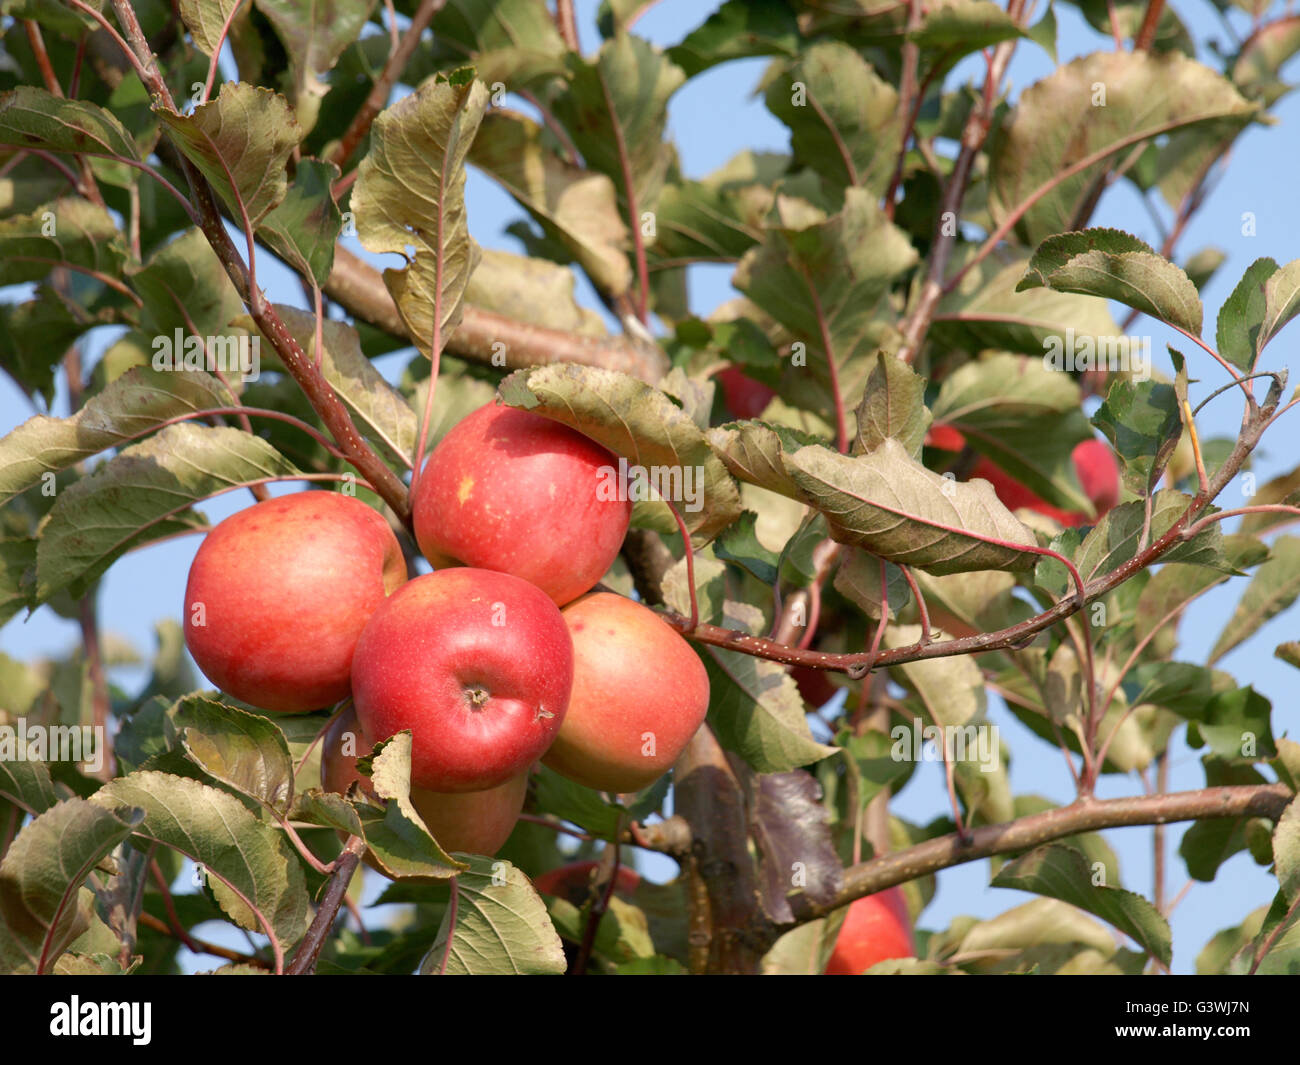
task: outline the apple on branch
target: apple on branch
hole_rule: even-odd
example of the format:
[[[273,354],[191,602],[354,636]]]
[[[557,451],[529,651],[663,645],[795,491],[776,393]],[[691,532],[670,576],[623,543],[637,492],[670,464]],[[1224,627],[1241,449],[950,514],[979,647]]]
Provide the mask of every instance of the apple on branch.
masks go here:
[[[533,884],[538,892],[563,898],[576,906],[583,905],[591,891],[600,862],[592,860],[571,863],[545,872],[534,878]],[[642,880],[636,871],[624,865],[619,865],[614,881],[614,894],[624,897],[632,896]]]
[[[856,900],[850,904],[839,932],[834,949],[824,971],[825,975],[857,975],[884,960],[915,956],[915,949],[909,912],[901,888],[896,886]]]
[[[597,490],[617,461],[613,454],[578,432],[542,416],[491,403],[468,415],[446,435],[432,452],[417,483],[412,504],[415,533],[422,552],[436,568],[457,564],[509,573],[535,584],[561,606],[592,588],[606,572],[621,548],[630,521],[632,502],[602,498]]]
[[[374,613],[358,638],[353,662],[352,691],[358,719],[365,734],[375,743],[407,728],[413,732],[411,783],[437,792],[467,792],[496,787],[526,771],[551,745],[566,715],[574,673],[574,648],[560,609],[539,589],[519,577],[484,569],[454,568],[418,577],[406,584]]]
[[[1048,503],[985,456],[980,455],[968,478],[979,478],[989,481],[1002,503],[1010,510],[1026,508],[1052,518],[1066,526],[1091,524],[1115,506],[1119,502],[1120,480],[1118,464],[1112,451],[1103,441],[1094,438],[1080,442],[1072,451],[1072,463],[1080,484],[1096,510],[1096,517],[1079,512],[1067,511]],[[932,427],[927,434],[926,446],[945,451],[960,452],[965,446],[965,436],[952,426],[940,424]]]
[[[308,491],[260,502],[223,520],[205,537],[190,568],[186,590],[184,628],[186,643],[199,668],[217,687],[246,702],[270,711],[303,712],[331,705],[348,696],[354,650],[363,627],[385,598],[406,581],[406,567],[400,546],[384,518],[356,498],[324,491]]]
[[[474,792],[442,793],[416,787],[410,789],[411,802],[433,837],[445,851],[493,856],[504,845],[518,820],[527,794],[528,774],[526,770],[496,787]],[[357,759],[370,753],[372,745],[361,729],[353,708],[349,705],[335,717],[322,736],[321,769],[321,788],[344,795],[355,781],[366,794],[378,799],[372,782],[357,771]]]
[[[577,783],[599,790],[626,794],[646,788],[666,772],[706,718],[710,692],[707,670],[688,643],[652,610],[631,600],[609,593],[594,593],[571,604],[562,611],[574,644],[574,678],[568,712],[543,763]]]
[[[726,406],[738,419],[758,419],[776,394],[775,390],[749,377],[738,366],[728,366],[714,376],[721,388]]]

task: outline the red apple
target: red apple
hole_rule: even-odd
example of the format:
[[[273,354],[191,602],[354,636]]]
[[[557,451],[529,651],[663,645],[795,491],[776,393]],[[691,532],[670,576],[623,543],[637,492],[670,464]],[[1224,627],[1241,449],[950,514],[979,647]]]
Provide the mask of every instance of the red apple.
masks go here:
[[[826,975],[858,975],[883,960],[912,957],[915,953],[909,912],[901,889],[896,886],[857,900],[850,904],[836,941],[834,949],[824,971]]]
[[[1106,443],[1096,438],[1081,442],[1073,449],[1072,458],[1076,474],[1085,493],[1093,503],[1100,517],[1118,504],[1120,491],[1120,473],[1114,453]]]
[[[538,588],[515,576],[482,569],[456,568],[418,577],[405,585],[376,611],[360,635],[353,661],[352,690],[358,719],[365,734],[376,742],[407,728],[413,732],[412,784],[438,792],[478,791],[495,787],[524,772],[549,748],[564,719],[573,679],[574,653],[567,625],[555,604]]]
[[[427,828],[444,850],[492,856],[503,846],[516,824],[526,797],[529,776],[526,771],[497,787],[481,791],[457,793],[442,793],[416,787],[410,789],[411,801]],[[352,708],[348,707],[331,723],[322,737],[321,787],[344,795],[355,780],[368,795],[376,796],[372,781],[356,772],[356,758],[369,754],[372,745],[362,731]]]
[[[537,585],[561,606],[597,584],[617,555],[629,526],[632,502],[615,498],[617,458],[575,430],[538,415],[491,403],[463,419],[439,443],[429,457],[416,488],[413,504],[414,529],[422,551],[435,567],[460,564],[513,574]]]
[[[596,593],[578,600],[563,611],[574,646],[574,678],[569,710],[553,745],[543,758],[544,764],[574,781],[597,790],[625,793],[644,789],[666,772],[705,719],[710,695],[707,671],[687,642],[652,610],[616,594]]]
[[[284,712],[309,711],[333,704],[348,695],[354,648],[364,625],[392,591],[405,581],[407,571],[400,546],[383,517],[357,499],[325,491],[308,491],[260,502],[220,522],[204,539],[190,568],[185,599],[185,637],[188,648],[203,673],[220,689],[263,709]]]
[[[597,861],[590,860],[571,863],[543,873],[534,878],[533,885],[538,892],[564,898],[576,906],[582,905],[590,891],[596,871],[600,865]],[[627,896],[635,892],[641,881],[639,874],[629,867],[620,865],[614,878],[616,895]]]
[[[796,682],[799,692],[806,702],[815,708],[820,708],[840,690],[831,682],[827,671],[803,666],[795,666],[790,668],[790,674]]]
[[[1096,438],[1079,442],[1072,451],[1072,463],[1081,486],[1096,510],[1096,518],[1080,512],[1067,511],[1046,502],[1034,492],[984,456],[980,457],[970,472],[970,478],[979,478],[989,481],[998,497],[1008,509],[1027,508],[1050,517],[1067,526],[1090,524],[1112,509],[1119,502],[1120,480],[1117,460],[1107,444]],[[926,445],[948,451],[959,451],[966,445],[963,435],[951,426],[937,425],[928,430]]]
[[[721,387],[727,408],[739,419],[759,418],[776,393],[773,389],[745,375],[739,367],[729,366],[715,374],[715,379]]]

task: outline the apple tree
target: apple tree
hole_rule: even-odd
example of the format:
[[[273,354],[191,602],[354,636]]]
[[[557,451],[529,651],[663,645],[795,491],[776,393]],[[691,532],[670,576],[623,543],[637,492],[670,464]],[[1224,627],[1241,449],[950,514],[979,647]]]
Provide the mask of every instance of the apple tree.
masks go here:
[[[80,647],[60,659],[0,658],[0,969],[9,972],[491,973],[1164,972],[1173,962],[1165,825],[1184,824],[1177,860],[1202,883],[1242,851],[1273,874],[1275,889],[1208,942],[1178,944],[1202,973],[1294,972],[1300,964],[1300,754],[1266,697],[1218,664],[1300,594],[1300,469],[1256,487],[1248,465],[1266,435],[1297,440],[1278,336],[1300,309],[1300,262],[1250,262],[1211,324],[1200,291],[1224,258],[1180,241],[1239,139],[1287,92],[1278,70],[1300,47],[1300,17],[1252,6],[1249,31],[1214,61],[1165,0],[1072,1],[1108,46],[1060,64],[1055,10],[1030,1],[726,0],[667,48],[637,34],[650,2],[604,0],[596,25],[579,25],[572,0],[180,0],[4,0],[0,73],[0,276],[0,365],[33,410],[0,439],[0,623],[47,611],[79,626]],[[512,794],[504,842],[479,829],[486,812],[429,813],[412,778],[425,737],[409,727],[323,771],[354,699],[313,696],[293,713],[211,686],[191,668],[179,620],[187,574],[157,571],[177,607],[139,684],[117,679],[132,654],[109,631],[131,602],[99,593],[122,556],[213,529],[203,506],[221,495],[251,509],[291,492],[349,496],[401,550],[411,587],[428,569],[417,542],[419,471],[466,416],[493,402],[552,422],[604,451],[628,512],[598,570],[600,591],[637,607],[630,704],[654,712],[660,683],[699,668],[708,694],[661,774],[636,791],[597,790],[542,760]],[[744,151],[711,175],[687,178],[669,136],[668,103],[693,79],[754,56],[766,61],[757,92],[790,139],[787,152]],[[1039,896],[990,918],[926,919],[944,869],[974,861],[992,884]],[[463,191],[470,169],[496,182],[519,206],[512,251],[480,249]],[[233,567],[250,587],[311,552],[320,529],[287,522]],[[1189,654],[1179,622],[1200,597],[1226,583],[1240,591],[1210,653]],[[1146,238],[1092,223],[1102,201],[1121,192],[1148,201],[1159,224]],[[1011,758],[1053,761],[1073,798],[1064,805],[1011,788]],[[1156,837],[1155,885],[1125,879],[1111,842],[1120,827]],[[696,263],[730,264],[736,298],[702,312],[687,299]],[[510,557],[554,548],[576,568],[597,531],[572,522],[561,540],[514,531]],[[347,610],[337,605],[289,633],[309,663]],[[1050,58],[1053,72],[1012,94],[1006,72],[1017,49]],[[285,634],[273,604],[248,621],[248,654]],[[1169,788],[1174,745],[1194,750],[1204,786]],[[933,793],[925,824],[899,817],[895,801],[908,787]],[[1206,410],[1237,405],[1235,438],[1205,437]],[[441,648],[457,608],[432,605],[390,631],[436,618]],[[436,512],[475,481],[474,452]],[[665,633],[693,649],[682,665],[660,646]],[[580,500],[553,492],[558,529]],[[367,913],[374,900],[405,908],[389,923]],[[600,312],[574,298],[579,276],[598,295]],[[942,772],[916,772],[926,750],[939,753]],[[1300,643],[1274,653],[1300,669]]]

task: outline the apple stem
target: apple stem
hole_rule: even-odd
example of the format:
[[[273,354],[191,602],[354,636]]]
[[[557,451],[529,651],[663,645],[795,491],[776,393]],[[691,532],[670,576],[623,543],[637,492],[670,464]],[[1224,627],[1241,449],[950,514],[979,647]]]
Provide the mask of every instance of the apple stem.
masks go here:
[[[690,607],[689,624],[689,631],[693,632],[699,626],[699,613],[694,568],[693,549],[691,537],[682,517],[676,507],[667,500],[663,500],[670,510],[678,526],[683,542]]]

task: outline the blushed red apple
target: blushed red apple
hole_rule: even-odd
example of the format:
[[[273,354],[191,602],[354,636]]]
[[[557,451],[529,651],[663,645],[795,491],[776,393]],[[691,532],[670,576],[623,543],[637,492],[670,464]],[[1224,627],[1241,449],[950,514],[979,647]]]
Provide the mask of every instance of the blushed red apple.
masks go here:
[[[1112,451],[1103,441],[1094,438],[1077,443],[1072,452],[1072,463],[1080,485],[1096,509],[1096,517],[1074,511],[1067,511],[1047,502],[986,457],[981,455],[968,476],[989,481],[998,497],[1008,509],[1028,508],[1068,526],[1091,524],[1119,503],[1120,479],[1118,464]],[[950,425],[935,425],[927,435],[926,445],[948,451],[959,451],[966,445],[963,435]]]
[[[492,856],[504,845],[518,820],[527,794],[528,775],[526,771],[496,787],[481,791],[445,794],[412,786],[410,793],[411,803],[443,850]],[[369,796],[377,797],[371,780],[359,774],[356,767],[357,758],[370,754],[371,744],[360,727],[352,708],[348,707],[332,721],[322,737],[321,766],[321,787],[344,795],[355,780]]]
[[[361,729],[375,743],[407,728],[413,732],[412,784],[438,792],[478,791],[503,784],[526,770],[550,747],[566,714],[574,675],[574,651],[567,624],[554,603],[534,585],[509,574],[474,568],[453,568],[422,576],[407,583],[375,612],[359,636],[353,661],[352,692]]]
[[[262,501],[223,520],[205,537],[190,568],[185,598],[184,632],[187,645],[200,669],[221,690],[267,711],[296,712],[319,709],[345,698],[349,691],[353,653],[362,628],[387,597],[407,579],[401,547],[383,517],[355,498],[324,491],[308,491]]]
[[[747,376],[739,367],[729,366],[715,374],[715,379],[721,387],[727,408],[739,419],[759,418],[770,402],[776,395],[775,390]]]
[[[567,606],[562,615],[573,637],[574,675],[569,711],[542,763],[572,780],[594,789],[622,793],[642,790],[666,772],[705,719],[710,698],[707,670],[686,641],[652,610],[617,594],[595,593]]]
[[[802,697],[811,707],[819,709],[840,690],[829,678],[828,671],[805,666],[795,666],[790,668],[790,674],[795,681]]]
[[[598,861],[588,860],[571,863],[543,873],[532,880],[537,892],[564,898],[575,905],[581,906],[590,892],[595,873],[599,865]],[[628,866],[620,865],[614,878],[614,891],[621,896],[628,896],[635,892],[641,881],[639,874]]]
[[[574,430],[542,416],[491,403],[462,419],[436,446],[422,471],[413,499],[413,524],[422,552],[438,568],[458,563],[512,574],[534,583],[561,606],[587,591],[602,578],[619,551],[629,525],[632,502],[611,498],[617,459],[609,451]]]
[[[916,954],[908,909],[900,887],[895,886],[857,900],[850,904],[839,932],[834,949],[824,971],[825,975],[859,975],[869,968],[887,959],[912,957]]]

